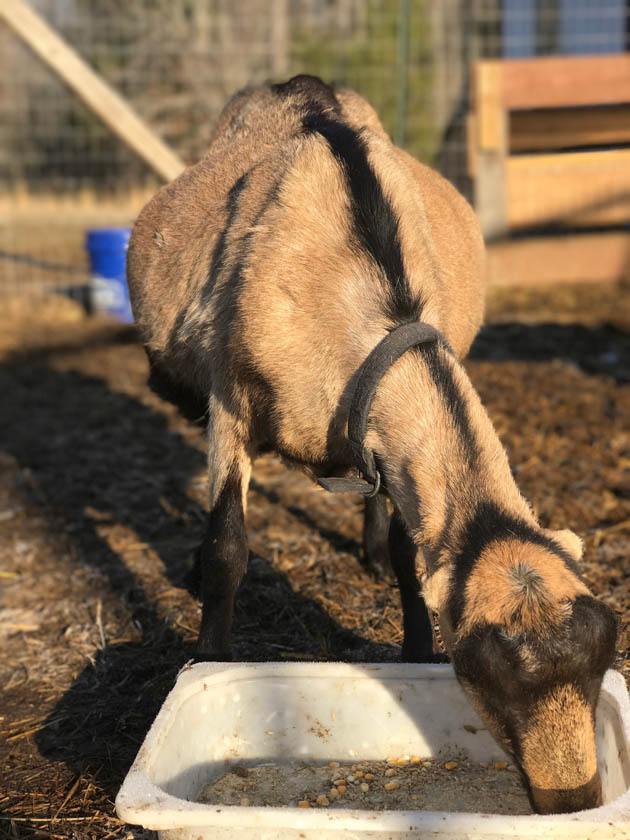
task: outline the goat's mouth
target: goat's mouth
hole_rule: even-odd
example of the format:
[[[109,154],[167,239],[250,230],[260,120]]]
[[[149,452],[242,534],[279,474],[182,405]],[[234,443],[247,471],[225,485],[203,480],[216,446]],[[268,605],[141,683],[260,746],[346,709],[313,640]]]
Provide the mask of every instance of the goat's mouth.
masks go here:
[[[597,772],[590,781],[574,789],[544,789],[529,785],[530,801],[537,814],[551,814],[570,813],[600,807],[603,803],[602,788],[600,776]]]
[[[562,786],[562,780],[558,778],[558,786],[554,787],[551,779],[544,787],[535,785],[532,776],[537,777],[536,773],[530,774],[524,766],[521,753],[517,746],[508,742],[507,738],[498,738],[495,734],[495,739],[504,749],[517,769],[523,786],[527,793],[533,811],[540,815],[546,815],[570,813],[598,808],[603,805],[603,795],[601,778],[597,770],[586,783],[573,786]]]

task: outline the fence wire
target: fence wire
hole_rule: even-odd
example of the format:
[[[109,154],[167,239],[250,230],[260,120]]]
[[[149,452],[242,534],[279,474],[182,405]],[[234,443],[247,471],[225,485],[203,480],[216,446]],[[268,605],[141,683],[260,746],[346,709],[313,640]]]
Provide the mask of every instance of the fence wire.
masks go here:
[[[300,71],[353,86],[373,103],[391,134],[415,155],[438,168],[468,196],[472,196],[465,140],[471,65],[478,58],[560,54],[621,52],[627,48],[628,8],[622,0],[348,0],[31,0],[31,4],[100,75],[126,98],[147,123],[189,164],[203,155],[217,114],[228,97],[245,84],[284,79]],[[0,291],[40,290],[62,282],[77,282],[84,272],[83,234],[90,225],[127,224],[160,182],[11,32],[0,25]]]

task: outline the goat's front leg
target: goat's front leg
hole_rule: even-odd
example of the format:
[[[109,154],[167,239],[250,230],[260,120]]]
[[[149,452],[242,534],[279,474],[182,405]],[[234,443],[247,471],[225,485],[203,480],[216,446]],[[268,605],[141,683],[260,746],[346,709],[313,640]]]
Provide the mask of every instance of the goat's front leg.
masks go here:
[[[433,643],[433,628],[427,607],[421,593],[421,589],[416,570],[416,559],[418,551],[399,515],[396,511],[392,518],[389,533],[389,551],[391,564],[398,582],[401,598],[404,636],[402,650],[402,661],[407,662],[429,662],[444,661],[443,656],[434,654]]]
[[[379,579],[383,579],[390,573],[391,569],[389,558],[388,535],[391,518],[387,506],[387,502],[384,496],[380,494],[372,498],[366,498],[364,505],[363,552],[363,567]]]
[[[219,458],[210,456],[211,509],[208,517],[206,533],[199,552],[200,593],[202,600],[202,618],[197,647],[197,658],[206,661],[231,661],[230,638],[236,592],[246,572],[248,557],[248,549],[245,525],[245,501],[251,470],[251,462],[243,448],[232,447],[227,459],[223,451]],[[221,467],[219,475],[211,473],[217,462]]]

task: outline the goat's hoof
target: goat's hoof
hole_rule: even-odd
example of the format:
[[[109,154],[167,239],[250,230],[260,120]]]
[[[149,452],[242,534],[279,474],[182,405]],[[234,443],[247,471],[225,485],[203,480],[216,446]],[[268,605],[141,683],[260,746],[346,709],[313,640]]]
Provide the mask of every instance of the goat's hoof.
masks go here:
[[[449,661],[448,657],[443,653],[425,652],[419,651],[413,652],[407,651],[403,648],[401,656],[401,660],[403,663],[426,664],[447,664]]]
[[[450,660],[447,654],[439,652],[441,653],[433,653],[425,660],[427,663],[438,664],[449,664]]]
[[[195,663],[208,662],[229,662],[233,661],[233,657],[232,653],[229,649],[223,650],[205,650],[197,648],[193,656]]]
[[[388,561],[380,558],[378,559],[372,559],[368,557],[364,557],[361,562],[361,564],[365,572],[366,572],[378,582],[384,582],[391,581],[393,577],[392,571]]]

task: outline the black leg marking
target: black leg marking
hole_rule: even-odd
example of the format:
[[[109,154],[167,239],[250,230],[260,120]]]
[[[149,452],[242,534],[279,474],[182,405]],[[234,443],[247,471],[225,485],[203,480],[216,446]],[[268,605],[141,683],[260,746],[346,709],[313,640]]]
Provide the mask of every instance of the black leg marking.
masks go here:
[[[192,554],[191,565],[183,577],[182,582],[183,586],[194,598],[201,599],[201,579],[202,559],[203,547],[205,543],[205,538],[204,542],[197,547]]]
[[[384,495],[378,495],[373,498],[366,499],[364,507],[363,552],[363,566],[378,579],[385,579],[391,572],[388,538],[389,538],[390,517],[387,507],[387,503]]]
[[[197,648],[197,658],[206,661],[223,661],[231,659],[230,638],[235,595],[247,568],[248,552],[241,487],[242,477],[239,471],[233,468],[213,509],[209,515],[206,535],[200,550],[201,593],[203,602],[201,626]]]
[[[394,512],[389,531],[389,549],[391,563],[398,582],[402,603],[404,637],[402,651],[402,660],[406,662],[434,662],[443,660],[433,654],[433,629],[427,608],[421,594],[421,589],[416,572],[416,558],[417,550],[398,514]]]

